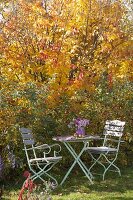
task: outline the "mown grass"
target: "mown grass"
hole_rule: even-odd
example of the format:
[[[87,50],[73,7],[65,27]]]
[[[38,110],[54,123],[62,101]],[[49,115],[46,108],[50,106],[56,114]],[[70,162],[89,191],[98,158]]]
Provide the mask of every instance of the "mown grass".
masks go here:
[[[52,200],[133,200],[133,168],[131,167],[129,168],[125,168],[121,170],[122,174],[121,178],[115,173],[110,172],[106,177],[106,180],[104,181],[101,180],[101,177],[97,177],[94,181],[94,185],[90,185],[90,184],[86,177],[84,177],[82,173],[75,173],[74,170],[66,181],[63,186],[60,186],[51,193]],[[17,183],[9,183],[5,186],[4,193],[2,199],[5,200],[17,200],[19,191],[21,187],[22,183],[22,182],[21,178]],[[60,180],[64,177],[62,176],[64,175],[60,176]]]

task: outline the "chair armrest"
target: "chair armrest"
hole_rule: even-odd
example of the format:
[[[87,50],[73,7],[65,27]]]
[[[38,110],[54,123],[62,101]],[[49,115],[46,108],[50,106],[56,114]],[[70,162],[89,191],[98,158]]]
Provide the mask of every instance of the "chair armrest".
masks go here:
[[[106,140],[108,140],[114,142],[119,142],[119,140],[111,139],[107,138]]]
[[[33,147],[36,149],[45,149],[49,148],[49,145],[47,144],[43,144],[41,145]]]
[[[119,140],[111,139],[107,139],[107,140],[115,142],[119,142]],[[124,143],[125,141],[120,140],[120,143]]]
[[[60,148],[58,150],[54,150],[54,154],[55,158],[56,156],[60,151],[61,153],[61,146],[58,144],[57,144],[50,145],[51,148],[54,147]]]
[[[121,143],[125,143],[127,141],[120,141]]]
[[[39,149],[46,149],[50,148],[49,145],[45,144],[42,145],[36,146],[35,146],[28,148],[25,149],[27,150],[31,150],[36,149],[34,150]],[[24,148],[23,150],[25,150]]]
[[[47,150],[42,153],[44,153],[44,157],[45,157],[47,156],[45,155],[50,153],[52,148],[54,147],[58,147],[58,150],[54,150],[54,157],[58,156],[57,155],[61,150],[61,146],[58,144],[49,145],[47,144],[42,144],[44,145],[35,146],[28,148],[25,149],[28,150],[45,150],[45,149]],[[25,150],[24,148],[23,150]]]

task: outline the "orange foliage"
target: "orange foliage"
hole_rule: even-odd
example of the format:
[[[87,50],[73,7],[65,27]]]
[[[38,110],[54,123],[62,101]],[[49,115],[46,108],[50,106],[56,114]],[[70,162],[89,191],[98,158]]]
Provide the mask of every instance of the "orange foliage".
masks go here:
[[[2,55],[1,60],[2,75],[8,80],[18,81],[23,83],[33,81],[42,84],[49,84],[51,91],[58,90],[60,92],[50,92],[48,100],[51,99],[51,104],[56,105],[52,102],[58,101],[58,97],[64,92],[71,96],[74,96],[75,92],[83,88],[91,93],[95,92],[96,85],[103,75],[104,71],[108,73],[108,77],[109,87],[112,87],[114,79],[120,79],[124,77],[132,79],[128,72],[131,70],[131,62],[129,59],[129,54],[131,54],[130,43],[130,36],[125,30],[122,20],[125,16],[126,10],[121,1],[115,1],[109,4],[109,1],[85,0],[62,0],[52,1],[42,4],[42,1],[33,1],[19,0],[13,4],[9,3],[9,9],[6,14],[4,21],[0,22],[1,27],[0,40],[1,41],[0,50]]]

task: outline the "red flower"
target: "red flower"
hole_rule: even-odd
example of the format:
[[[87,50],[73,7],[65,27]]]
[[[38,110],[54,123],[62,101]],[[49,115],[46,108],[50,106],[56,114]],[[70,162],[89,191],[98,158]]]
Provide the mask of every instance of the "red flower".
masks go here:
[[[36,186],[30,178],[30,173],[27,171],[25,171],[23,175],[25,178],[26,176],[26,180],[21,189],[19,195],[18,200],[23,200],[23,194],[25,190],[29,190],[28,191],[29,196],[31,192],[32,194],[32,192],[35,187]]]
[[[30,175],[29,171],[24,171],[23,177],[24,176],[26,178],[28,178]]]

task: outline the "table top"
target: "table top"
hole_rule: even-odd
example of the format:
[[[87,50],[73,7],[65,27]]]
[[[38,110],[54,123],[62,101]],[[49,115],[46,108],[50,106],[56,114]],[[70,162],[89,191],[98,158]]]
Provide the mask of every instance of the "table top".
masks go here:
[[[78,137],[69,135],[67,136],[57,136],[52,138],[53,140],[63,142],[83,142],[89,140],[87,141],[91,140],[95,140],[100,139],[100,136],[96,135],[87,135],[80,137]]]

